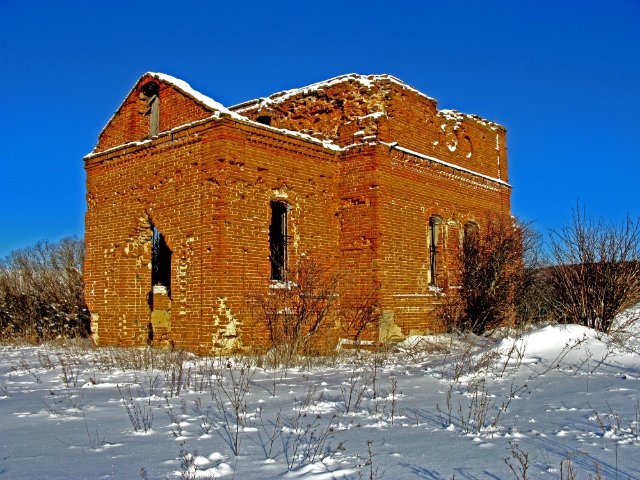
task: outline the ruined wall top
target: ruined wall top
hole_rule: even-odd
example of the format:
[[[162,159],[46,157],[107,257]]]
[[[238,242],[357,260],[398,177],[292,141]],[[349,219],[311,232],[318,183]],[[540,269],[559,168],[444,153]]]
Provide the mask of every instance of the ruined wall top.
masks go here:
[[[343,147],[365,143],[382,142],[394,144],[507,182],[506,130],[500,125],[475,115],[464,114],[454,110],[439,110],[435,99],[430,97],[390,75],[368,75],[348,74],[304,87],[285,91],[230,107],[231,111],[276,128],[295,131],[333,142]]]
[[[474,115],[463,114],[454,110],[438,110],[437,101],[390,75],[369,75],[347,74],[304,87],[276,93],[268,97],[253,100],[228,108],[190,87],[186,82],[162,73],[148,73],[142,76],[100,134],[98,144],[91,155],[128,144],[148,141],[161,133],[188,126],[192,123],[222,116],[238,121],[265,125],[286,135],[294,135],[321,143],[326,147],[339,150],[350,146],[371,143],[384,143],[394,145],[507,182],[506,132],[504,127]]]

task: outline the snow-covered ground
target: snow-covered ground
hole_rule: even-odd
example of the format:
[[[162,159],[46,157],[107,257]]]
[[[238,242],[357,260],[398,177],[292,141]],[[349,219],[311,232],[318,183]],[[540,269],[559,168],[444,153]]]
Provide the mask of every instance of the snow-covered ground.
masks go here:
[[[640,479],[640,337],[628,337],[623,343],[578,326],[546,326],[515,338],[462,340],[452,337],[413,337],[388,353],[349,355],[336,359],[312,360],[304,367],[270,369],[242,359],[200,358],[143,349],[92,349],[56,346],[0,346],[0,479],[163,479],[167,478],[416,479],[506,479],[526,468],[526,478],[562,478],[580,478]]]

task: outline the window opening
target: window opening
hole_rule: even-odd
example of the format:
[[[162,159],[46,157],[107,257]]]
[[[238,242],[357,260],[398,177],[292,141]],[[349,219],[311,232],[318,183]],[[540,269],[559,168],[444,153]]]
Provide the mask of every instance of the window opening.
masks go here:
[[[159,131],[159,85],[154,82],[149,82],[142,87],[142,92],[146,99],[146,105],[149,107],[145,114],[149,116],[149,138],[158,135]]]
[[[267,115],[260,115],[262,116],[258,116],[256,119],[257,122],[265,125],[271,125],[271,117]]]
[[[171,262],[172,252],[166,243],[164,236],[159,231],[156,226],[152,226],[152,286],[157,286],[157,285],[166,287],[168,296],[170,295],[171,279]]]
[[[287,245],[288,241],[287,232],[287,204],[281,202],[273,201],[271,204],[271,222],[269,231],[270,251],[271,273],[271,280],[280,281],[286,280],[287,258]]]
[[[470,240],[476,241],[474,240],[476,240],[479,233],[479,225],[474,222],[467,222],[464,226],[464,235],[465,241]]]
[[[437,261],[437,255],[439,243],[440,226],[442,222],[441,218],[437,216],[432,216],[429,221],[429,242],[430,264],[430,286],[437,286],[437,274],[438,270]]]

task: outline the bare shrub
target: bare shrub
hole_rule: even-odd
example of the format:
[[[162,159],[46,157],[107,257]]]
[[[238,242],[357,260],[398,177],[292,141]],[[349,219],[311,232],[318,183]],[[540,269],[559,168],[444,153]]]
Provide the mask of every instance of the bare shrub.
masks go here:
[[[368,439],[367,444],[367,457],[362,459],[364,461],[358,465],[358,476],[359,480],[379,480],[383,478],[384,471],[380,471],[379,467],[375,465],[375,455],[372,450],[372,441]]]
[[[514,297],[516,289],[522,281],[522,247],[523,229],[518,227],[511,218],[492,218],[481,232],[478,228],[466,228],[460,261],[462,267],[460,296],[462,307],[461,315],[457,327],[465,331],[481,334],[488,328],[507,323],[512,323],[515,315],[514,306]]]
[[[153,421],[153,413],[151,405],[145,405],[133,399],[130,386],[121,389],[119,385],[117,387],[119,392],[128,417],[135,432],[143,431],[145,433],[151,430]]]
[[[42,241],[30,247],[15,251],[0,261],[0,331],[3,338],[22,337],[30,341],[37,342],[63,336],[67,337],[86,336],[89,331],[89,315],[84,301],[82,267],[84,260],[84,242],[71,236],[56,243]]]
[[[104,436],[100,435],[99,430],[99,425],[95,426],[95,431],[90,430],[85,415],[83,414],[84,423],[89,445],[92,450],[96,450],[110,443],[106,441]]]
[[[529,455],[527,451],[522,450],[518,444],[513,442],[509,442],[511,457],[504,460],[516,479],[521,480],[526,480],[529,467]]]
[[[263,414],[263,409],[259,407],[257,410],[256,415],[259,422],[259,427],[257,431],[259,442],[262,448],[266,460],[270,460],[279,455],[274,449],[274,446],[277,440],[281,439],[283,432],[283,427],[282,406],[278,411],[274,419],[265,421]]]
[[[341,401],[344,405],[344,413],[349,414],[359,409],[366,395],[373,383],[373,372],[364,366],[363,368],[354,368],[346,379],[340,384],[341,397]]]
[[[289,471],[302,466],[324,461],[325,459],[334,457],[339,452],[345,449],[342,441],[336,445],[333,441],[336,431],[334,425],[339,422],[339,417],[335,414],[325,423],[322,415],[308,413],[302,408],[290,416],[284,416],[283,423],[284,428],[281,438],[285,460]]]
[[[571,224],[551,234],[550,260],[554,266],[546,269],[546,279],[550,304],[558,320],[563,322],[579,324],[605,332],[609,331],[616,315],[640,301],[640,218],[633,219],[629,216],[620,226],[586,217],[585,212],[578,205],[573,212]]]
[[[340,423],[340,417],[334,414],[328,421],[321,414],[313,413],[314,407],[322,398],[322,393],[317,394],[317,386],[311,386],[301,400],[296,399],[292,414],[286,415],[281,407],[273,419],[264,419],[261,407],[256,412],[258,422],[256,424],[259,443],[267,460],[283,456],[289,471],[333,457],[344,449],[343,442],[335,443],[334,438],[338,432],[336,425]]]
[[[501,401],[489,392],[486,385],[486,380],[483,378],[478,381],[471,383],[462,394],[463,402],[460,398],[457,403],[457,417],[454,413],[453,385],[450,385],[445,395],[445,410],[436,405],[443,426],[448,427],[457,423],[460,430],[467,434],[492,436],[500,429],[500,425],[512,401],[528,390],[527,384],[517,385],[512,381],[509,391]]]
[[[268,292],[264,294],[255,295],[252,299],[260,318],[268,328],[271,344],[282,349],[289,357],[296,354],[309,353],[312,339],[333,321],[333,309],[339,297],[338,290],[338,275],[327,268],[322,266],[314,259],[307,257],[301,257],[296,270],[291,272],[287,281],[272,284]]]
[[[630,419],[623,418],[619,413],[615,412],[609,403],[605,401],[608,412],[601,413],[597,410],[587,403],[588,407],[592,410],[593,414],[588,419],[597,423],[601,436],[605,437],[609,434],[616,438],[623,439],[630,439],[637,440],[640,436],[640,400],[636,400],[635,411],[634,417]]]
[[[233,365],[229,359],[225,364],[221,358],[214,376],[214,381],[211,386],[211,395],[215,405],[215,415],[222,426],[224,434],[219,432],[235,456],[239,455],[241,443],[241,435],[245,430],[247,407],[245,398],[249,393],[255,373],[255,368],[248,364]]]

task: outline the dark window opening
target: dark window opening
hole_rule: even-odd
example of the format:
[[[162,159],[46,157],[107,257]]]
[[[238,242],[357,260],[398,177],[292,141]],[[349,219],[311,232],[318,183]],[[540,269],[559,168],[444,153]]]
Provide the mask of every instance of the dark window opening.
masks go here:
[[[258,116],[256,119],[257,122],[266,125],[271,125],[271,117],[267,115],[261,115],[263,116]]]
[[[437,281],[438,265],[437,256],[439,245],[440,226],[442,222],[441,218],[437,216],[432,216],[429,221],[429,239],[430,273],[430,285],[436,287],[438,283]]]
[[[164,237],[155,226],[152,226],[152,269],[151,276],[152,286],[162,286],[166,287],[168,296],[170,295],[171,279],[171,263],[172,251],[167,245]]]
[[[149,138],[158,135],[159,131],[159,85],[154,82],[149,82],[142,87],[141,91],[145,98],[148,109],[144,114],[149,116]]]
[[[464,226],[464,237],[465,241],[477,241],[477,238],[479,234],[479,225],[474,222],[467,222]]]
[[[269,230],[270,251],[271,273],[271,280],[280,281],[286,280],[287,258],[287,244],[288,240],[287,233],[287,204],[281,202],[273,201],[271,204],[271,222]]]

